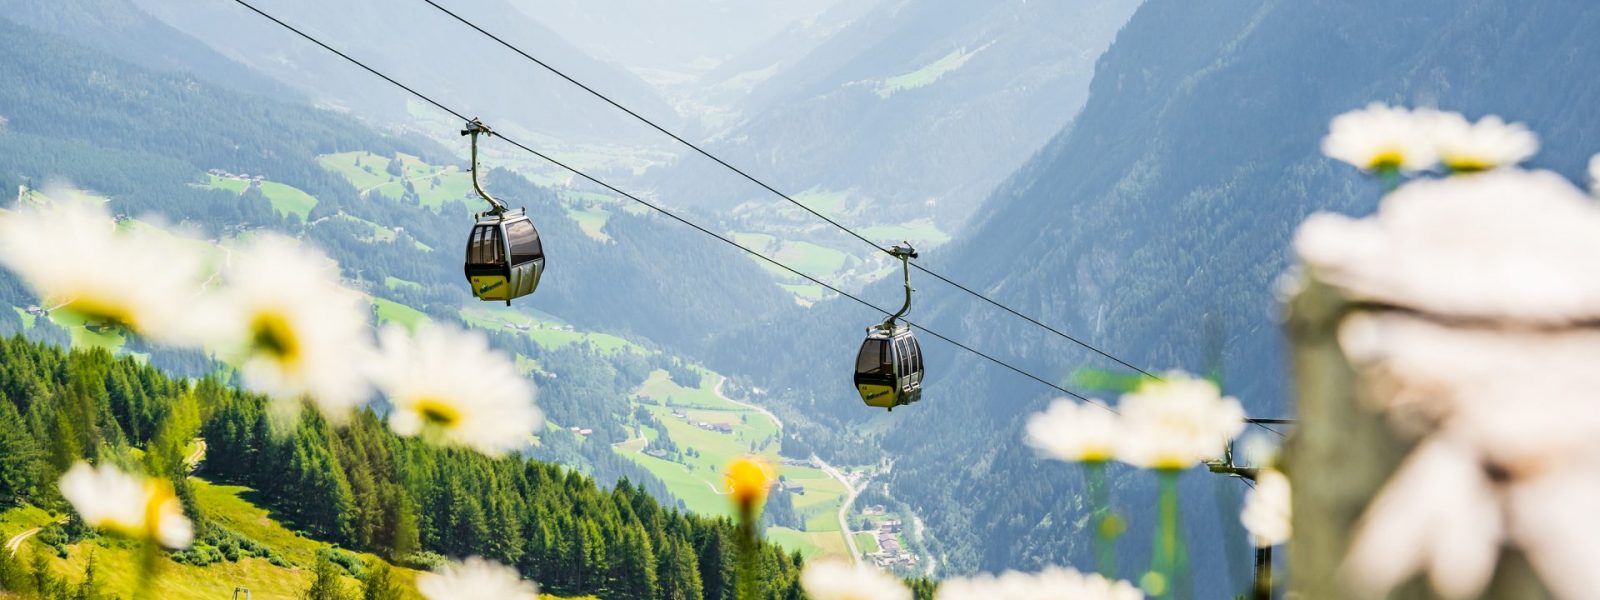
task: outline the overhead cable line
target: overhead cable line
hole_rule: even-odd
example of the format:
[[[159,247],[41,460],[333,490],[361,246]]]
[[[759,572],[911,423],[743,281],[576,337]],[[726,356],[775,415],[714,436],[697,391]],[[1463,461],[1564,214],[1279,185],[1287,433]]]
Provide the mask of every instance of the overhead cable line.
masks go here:
[[[640,198],[502,134],[496,131],[496,136],[510,144],[569,172],[747,253],[784,270],[830,290],[885,315],[893,313],[852,294],[738,243],[655,204]],[[430,104],[464,121],[472,119],[350,56],[243,0],[233,0],[238,4]],[[926,327],[902,318],[901,320],[937,338],[1079,400],[1100,406],[1116,414],[1116,409],[1097,403],[1089,402],[1088,398],[1037,376],[1018,367]]]
[[[551,65],[432,0],[421,0],[429,5],[523,57],[698,153],[865,243],[886,254],[892,254],[888,249],[828,216],[800,202],[763,181],[645,117]],[[1141,374],[1159,380],[1159,376],[1109,353],[1099,348],[1016,310],[922,265],[912,262],[911,266],[987,303]]]

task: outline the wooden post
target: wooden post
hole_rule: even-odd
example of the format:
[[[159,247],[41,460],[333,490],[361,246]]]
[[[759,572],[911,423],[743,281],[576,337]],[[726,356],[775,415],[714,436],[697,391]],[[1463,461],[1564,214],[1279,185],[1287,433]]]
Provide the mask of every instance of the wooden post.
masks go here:
[[[1387,323],[1427,323],[1431,326],[1483,331],[1484,323],[1459,323],[1447,318],[1434,318],[1414,307],[1394,307],[1348,301],[1342,290],[1307,276],[1300,290],[1289,299],[1286,328],[1291,341],[1298,424],[1284,450],[1285,470],[1293,482],[1293,536],[1289,543],[1290,597],[1324,599],[1355,598],[1340,572],[1358,521],[1374,497],[1414,444],[1398,433],[1386,417],[1370,407],[1382,404],[1382,395],[1395,393],[1394,381],[1408,375],[1356,366],[1339,343],[1340,326],[1353,318],[1379,316]],[[1528,600],[1549,597],[1525,561],[1514,552],[1504,552],[1485,598]],[[1387,597],[1399,599],[1435,599],[1421,573]]]

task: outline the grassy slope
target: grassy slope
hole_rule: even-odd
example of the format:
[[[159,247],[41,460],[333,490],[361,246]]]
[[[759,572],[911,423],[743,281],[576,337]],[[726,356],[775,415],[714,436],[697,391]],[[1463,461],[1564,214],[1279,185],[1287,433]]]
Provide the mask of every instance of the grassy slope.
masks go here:
[[[752,447],[773,464],[778,464],[775,423],[761,413],[730,402],[714,393],[721,376],[704,370],[700,387],[686,388],[672,380],[665,371],[657,370],[641,385],[636,395],[649,401],[639,405],[654,415],[680,450],[695,449],[699,456],[682,456],[679,463],[643,454],[638,440],[612,447],[615,452],[640,464],[665,483],[689,510],[703,514],[731,515],[720,470],[735,457],[752,453]],[[782,465],[778,471],[788,482],[805,484],[807,493],[790,497],[797,513],[806,523],[806,532],[787,528],[770,528],[767,535],[785,547],[810,555],[847,555],[847,548],[837,526],[836,512],[845,494],[843,486],[816,468]],[[734,429],[730,435],[699,428],[694,422],[727,423]],[[660,435],[652,429],[642,427],[646,439],[653,440]],[[672,416],[673,409],[687,414],[687,420]],[[663,405],[670,398],[673,406]]]
[[[260,190],[277,211],[284,214],[295,214],[303,221],[318,202],[316,198],[299,189],[288,185],[270,181],[262,181]],[[227,190],[240,195],[247,189],[249,182],[240,179],[224,178],[212,175],[206,187]]]

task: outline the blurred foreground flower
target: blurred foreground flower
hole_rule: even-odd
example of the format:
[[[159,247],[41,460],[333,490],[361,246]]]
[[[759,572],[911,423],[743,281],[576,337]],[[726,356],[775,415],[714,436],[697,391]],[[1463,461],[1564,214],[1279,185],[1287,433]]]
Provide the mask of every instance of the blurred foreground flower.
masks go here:
[[[0,262],[20,276],[39,296],[43,304],[81,316],[86,322],[119,327],[161,343],[188,343],[186,322],[192,298],[200,286],[202,258],[173,239],[141,230],[119,231],[111,216],[99,205],[82,200],[60,202],[43,207],[26,207],[0,217]]]
[[[941,583],[935,596],[935,600],[1047,600],[1058,599],[1081,600],[1137,600],[1144,597],[1140,590],[1127,581],[1112,581],[1098,574],[1083,574],[1071,569],[1049,567],[1038,573],[1024,573],[1010,570],[999,576],[985,574],[970,578],[948,579]]]
[[[1589,598],[1600,585],[1600,570],[1593,569],[1591,557],[1600,553],[1600,515],[1592,509],[1600,504],[1600,412],[1594,409],[1593,390],[1600,389],[1600,335],[1585,328],[1557,334],[1548,329],[1459,328],[1402,315],[1379,315],[1347,319],[1338,336],[1341,349],[1359,369],[1380,374],[1374,384],[1387,390],[1383,402],[1367,399],[1367,406],[1384,411],[1393,430],[1419,442],[1365,511],[1346,558],[1347,580],[1369,594],[1379,595],[1422,571],[1439,594],[1449,598],[1473,598],[1485,589],[1495,572],[1502,548],[1516,548],[1557,598]]]
[[[1246,496],[1240,518],[1243,525],[1251,534],[1252,543],[1258,547],[1276,546],[1288,540],[1291,532],[1291,490],[1289,480],[1280,472],[1270,469],[1261,469],[1256,473],[1255,486]]]
[[[912,600],[912,594],[902,581],[894,576],[865,565],[854,565],[840,560],[820,559],[807,562],[800,578],[801,586],[810,600]]]
[[[1043,412],[1031,415],[1026,424],[1027,442],[1053,458],[1069,462],[1103,462],[1114,458],[1119,437],[1120,427],[1116,414],[1104,405],[1086,403],[1081,404],[1065,399],[1057,399]]]
[[[433,437],[471,448],[488,455],[497,455],[524,447],[542,422],[542,415],[534,403],[535,390],[504,354],[492,350],[483,334],[422,323],[412,335],[403,328],[392,324],[380,333],[381,352],[371,369],[374,382],[393,406],[388,418],[390,426],[399,435]]]
[[[752,457],[741,457],[731,462],[724,471],[725,483],[729,489],[730,499],[741,512],[757,510],[764,503],[769,490],[774,481],[769,468],[762,460]]]
[[[1420,108],[1415,114],[1421,121],[1428,137],[1432,142],[1441,163],[1453,173],[1474,173],[1518,164],[1535,154],[1539,147],[1537,136],[1520,123],[1507,124],[1499,116],[1487,115],[1475,123],[1469,121],[1460,113]]]
[[[369,387],[360,367],[371,353],[367,330],[367,312],[359,295],[339,285],[337,265],[321,253],[282,235],[265,235],[232,254],[231,264],[224,274],[228,285],[213,306],[208,320],[212,346],[238,362],[246,386],[284,401],[308,397],[331,421],[340,422],[369,395]]]
[[[1600,194],[1600,153],[1591,157],[1588,166],[1588,176],[1590,188],[1592,194]]]
[[[187,548],[193,540],[193,527],[171,487],[165,481],[141,478],[109,465],[94,467],[85,462],[78,462],[64,474],[59,484],[62,495],[68,500],[87,525],[136,540],[148,540],[173,549]]]
[[[1119,404],[1122,415],[1122,435],[1116,458],[1137,467],[1161,470],[1181,470],[1222,455],[1228,443],[1244,429],[1244,412],[1237,399],[1222,396],[1216,383],[1175,371],[1167,374],[1164,380],[1146,382],[1135,391],[1124,396]]]
[[[1503,169],[1473,177],[1413,181],[1382,200],[1375,216],[1357,220],[1327,212],[1311,216],[1299,227],[1293,247],[1316,278],[1355,296],[1351,299],[1397,306],[1425,306],[1439,316],[1470,317],[1492,314],[1534,322],[1558,322],[1600,311],[1600,278],[1571,276],[1576,273],[1600,273],[1600,210],[1589,197],[1561,176],[1549,172]]]
[[[1322,142],[1322,150],[1327,156],[1346,162],[1364,170],[1388,174],[1426,170],[1433,167],[1437,161],[1437,153],[1425,127],[1410,110],[1375,102],[1362,109],[1348,112],[1335,117],[1330,124],[1330,131]]]
[[[539,596],[537,585],[523,579],[515,569],[496,562],[477,557],[469,557],[463,561],[443,566],[430,573],[417,574],[416,585],[421,595],[428,600],[536,600]]]

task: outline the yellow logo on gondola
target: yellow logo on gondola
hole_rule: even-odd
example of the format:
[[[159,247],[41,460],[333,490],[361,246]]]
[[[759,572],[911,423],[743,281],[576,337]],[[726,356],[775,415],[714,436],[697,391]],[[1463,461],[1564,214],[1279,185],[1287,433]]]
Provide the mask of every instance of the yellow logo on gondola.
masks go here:
[[[505,299],[506,293],[509,289],[507,279],[502,276],[489,276],[485,277],[472,277],[471,281],[475,295],[481,299],[490,300],[498,300]]]

